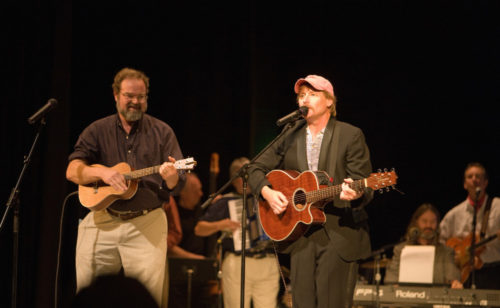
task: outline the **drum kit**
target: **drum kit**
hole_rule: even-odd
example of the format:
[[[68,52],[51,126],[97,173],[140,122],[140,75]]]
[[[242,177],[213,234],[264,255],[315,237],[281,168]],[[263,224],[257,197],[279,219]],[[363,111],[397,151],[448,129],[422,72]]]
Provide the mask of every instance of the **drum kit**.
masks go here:
[[[367,261],[363,263],[360,264],[360,268],[367,269],[376,269],[376,261],[374,260],[370,260],[372,261]],[[379,260],[379,264],[380,268],[386,268],[388,264],[390,261],[390,259],[386,258],[381,258],[383,259]]]
[[[378,260],[373,258],[367,261],[361,262],[359,266],[358,277],[359,281],[370,284],[375,284],[376,273],[379,272],[381,277],[380,278],[383,282],[383,277],[385,274],[385,270],[388,266],[391,260],[384,256]],[[377,262],[379,267],[377,272]]]

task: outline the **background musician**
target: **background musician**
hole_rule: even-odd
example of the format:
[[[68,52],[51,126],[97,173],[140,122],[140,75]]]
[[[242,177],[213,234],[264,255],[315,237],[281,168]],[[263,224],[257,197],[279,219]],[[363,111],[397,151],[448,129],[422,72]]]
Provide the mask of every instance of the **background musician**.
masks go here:
[[[169,233],[171,229],[171,225],[177,225],[176,228],[180,228],[181,235],[179,239],[170,241],[168,248],[168,257],[174,257],[200,259],[204,259],[212,253],[207,244],[206,238],[198,236],[194,234],[194,228],[203,211],[199,206],[203,194],[201,181],[195,173],[186,173],[186,182],[178,196],[172,197],[169,203],[164,205],[168,217],[172,216],[173,223],[169,223]],[[171,238],[169,234],[169,239]]]
[[[76,252],[76,267],[77,291],[89,285],[100,275],[118,273],[123,268],[124,275],[135,278],[145,285],[159,304],[165,305],[168,293],[166,289],[167,221],[161,203],[168,201],[170,193],[178,192],[184,183],[184,175],[178,173],[172,162],[183,157],[175,134],[171,127],[162,121],[146,113],[149,88],[149,79],[143,72],[125,67],[115,75],[112,87],[117,113],[95,121],[82,132],[69,159],[67,170],[67,179],[77,184],[86,184],[101,181],[112,187],[119,192],[126,191],[128,187],[123,175],[110,167],[124,161],[134,169],[138,169],[161,165],[159,173],[142,178],[137,191],[131,199],[114,201],[106,210],[90,212],[79,225]],[[101,164],[96,167],[91,164]]]
[[[456,250],[463,252],[457,255],[456,261],[464,266],[468,266],[468,262],[467,247],[470,246],[474,213],[477,212],[476,221],[476,244],[481,240],[489,237],[493,239],[477,249],[480,254],[474,263],[479,267],[475,272],[475,284],[477,288],[486,289],[500,289],[500,245],[500,241],[498,238],[500,231],[500,198],[496,198],[488,195],[486,191],[488,184],[488,175],[484,166],[477,162],[472,162],[467,165],[464,172],[463,186],[467,193],[467,198],[462,202],[450,210],[444,217],[440,224],[440,239],[442,243],[450,242],[463,241],[456,246]],[[470,286],[470,274],[469,279],[464,285]],[[479,264],[484,261],[484,266]]]
[[[202,184],[199,178],[195,173],[191,172],[186,174],[186,182],[178,196],[171,197],[169,203],[164,203],[164,208],[167,214],[168,220],[168,258],[204,259],[212,254],[213,247],[208,246],[208,238],[204,237],[200,237],[194,234],[194,228],[203,211],[200,207],[200,201],[203,195]],[[194,307],[211,307],[215,306],[215,296],[211,296],[211,290],[215,283],[214,281],[193,281],[191,288],[191,304]],[[171,277],[170,281],[169,296],[169,308],[183,308],[187,306],[188,293],[185,280],[179,280],[180,277]],[[180,237],[176,237],[177,233],[179,233]]]
[[[278,267],[275,256],[269,248],[263,247],[258,250],[246,249],[245,254],[245,308],[249,308],[252,301],[254,308],[276,308],[279,288],[279,276]],[[242,200],[243,188],[242,177],[238,177],[232,182],[235,192],[227,194],[210,206],[195,227],[195,233],[200,236],[208,236],[220,232],[231,232],[241,228],[239,220],[234,218],[230,218],[230,201]],[[233,238],[223,238],[222,245],[225,252],[222,264],[222,288],[224,307],[239,307],[241,290],[241,244],[239,249],[235,247]],[[230,179],[238,172],[240,168],[249,162],[248,158],[242,157],[232,161],[229,171]],[[247,200],[247,206],[252,207],[254,202],[251,196]],[[250,194],[251,190],[247,188],[247,194]]]
[[[362,130],[345,122],[338,121],[336,117],[336,99],[331,82],[319,75],[309,75],[297,80],[294,86],[298,106],[309,108],[303,119],[298,120],[292,128],[260,157],[250,168],[250,185],[256,194],[266,200],[275,215],[281,214],[290,206],[286,196],[276,187],[272,187],[265,175],[273,169],[304,171],[324,171],[332,178],[333,184],[342,186],[341,195],[325,206],[326,221],[325,225],[315,225],[309,228],[308,232],[290,245],[285,245],[279,249],[284,253],[290,253],[293,307],[307,308],[322,307],[351,307],[358,268],[357,260],[368,257],[370,250],[370,242],[367,224],[367,214],[363,208],[371,199],[373,195],[370,190],[353,191],[347,183],[367,177],[372,169],[369,150]]]
[[[448,284],[453,288],[464,288],[460,281],[460,272],[454,261],[454,250],[443,244],[439,243],[439,238],[438,225],[440,216],[438,211],[431,203],[424,203],[418,207],[412,216],[405,236],[406,241],[395,246],[393,256],[387,267],[384,280],[385,284],[398,282],[399,274],[401,253],[403,248],[408,245],[434,245],[435,249],[433,278],[433,284]]]

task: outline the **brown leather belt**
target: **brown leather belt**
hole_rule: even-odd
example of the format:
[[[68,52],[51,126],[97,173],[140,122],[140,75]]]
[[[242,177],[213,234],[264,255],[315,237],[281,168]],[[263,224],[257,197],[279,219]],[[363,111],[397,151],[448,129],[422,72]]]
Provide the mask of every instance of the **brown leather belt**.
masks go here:
[[[138,211],[120,211],[114,210],[110,208],[107,208],[107,212],[111,215],[119,218],[123,220],[129,220],[146,214],[156,209],[157,208],[146,209]]]

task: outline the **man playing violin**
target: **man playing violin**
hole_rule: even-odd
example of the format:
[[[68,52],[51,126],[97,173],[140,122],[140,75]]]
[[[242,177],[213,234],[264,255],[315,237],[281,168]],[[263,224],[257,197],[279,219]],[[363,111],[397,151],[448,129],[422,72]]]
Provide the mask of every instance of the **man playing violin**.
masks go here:
[[[475,232],[476,237],[473,241],[480,246],[475,246],[474,275],[474,281],[471,280],[473,275],[465,275],[466,281],[464,285],[469,287],[473,283],[478,289],[500,289],[500,244],[498,237],[500,233],[500,198],[491,197],[485,192],[488,185],[488,176],[485,167],[478,162],[468,163],[464,173],[464,188],[468,193],[467,199],[450,210],[440,223],[440,241],[454,247],[457,253],[454,261],[462,267],[462,279],[464,279],[464,271],[472,271],[472,266],[467,268],[470,264],[469,251],[472,241],[473,218],[476,213]]]

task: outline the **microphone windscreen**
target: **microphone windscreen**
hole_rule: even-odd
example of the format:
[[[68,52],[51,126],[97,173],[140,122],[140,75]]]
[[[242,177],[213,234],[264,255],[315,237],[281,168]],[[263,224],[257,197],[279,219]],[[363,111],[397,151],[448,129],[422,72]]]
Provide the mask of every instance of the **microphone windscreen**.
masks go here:
[[[420,229],[417,227],[411,227],[408,233],[409,240],[412,241],[416,240],[420,235]]]

